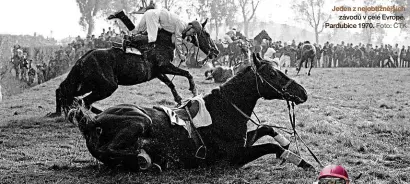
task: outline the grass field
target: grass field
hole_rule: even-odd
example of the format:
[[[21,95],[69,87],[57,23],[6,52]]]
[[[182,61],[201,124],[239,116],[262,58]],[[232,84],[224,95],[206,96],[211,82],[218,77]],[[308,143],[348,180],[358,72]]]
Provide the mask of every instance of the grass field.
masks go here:
[[[307,102],[296,107],[297,131],[324,164],[343,164],[351,176],[363,175],[356,183],[410,183],[410,69],[370,69],[358,68],[318,69],[314,68],[310,78],[305,74],[295,77],[293,68],[290,76],[307,89],[309,97]],[[265,156],[239,169],[214,168],[174,171],[167,171],[160,174],[143,172],[135,173],[110,169],[99,163],[90,155],[77,128],[60,118],[50,119],[43,116],[48,112],[54,111],[54,91],[64,76],[27,90],[21,94],[5,98],[0,105],[0,183],[299,183],[313,183],[319,172],[306,172],[291,164],[279,165],[279,161],[272,155]],[[143,106],[162,105],[174,105],[170,90],[156,79],[147,83],[128,87],[121,87],[110,97],[96,104],[99,107],[106,108],[114,104],[125,103],[139,104]],[[267,124],[275,124],[290,127],[286,105],[284,101],[268,101],[260,100],[255,110],[261,120]],[[206,93],[219,84],[204,82],[203,69],[190,69],[199,88],[199,93]],[[174,81],[180,94],[185,98],[191,97],[186,78],[176,77]],[[302,148],[300,153],[316,167],[320,169],[306,149]],[[261,142],[273,141],[271,137],[262,138]],[[290,148],[296,150],[295,143]],[[249,124],[249,129],[255,128]]]

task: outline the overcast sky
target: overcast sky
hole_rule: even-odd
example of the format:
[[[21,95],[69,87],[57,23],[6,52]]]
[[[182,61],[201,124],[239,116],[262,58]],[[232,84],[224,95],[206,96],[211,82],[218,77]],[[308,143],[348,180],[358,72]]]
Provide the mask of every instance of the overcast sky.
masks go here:
[[[75,0],[0,0],[0,34],[26,34],[33,35],[35,31],[39,34],[46,36],[50,36],[52,30],[52,36],[57,39],[61,39],[70,36],[85,35],[85,31],[80,27],[79,22],[80,13]],[[301,22],[294,22],[294,13],[290,6],[291,0],[287,1],[264,0],[257,12],[257,16],[259,20],[271,20],[278,23],[284,23],[295,26],[309,28]],[[95,34],[101,33],[102,28],[105,28],[109,26],[108,21],[101,18],[97,20]],[[335,5],[341,5],[340,1],[336,0],[325,1],[327,2],[326,9],[331,9]],[[392,38],[398,34],[398,29],[394,30],[389,30],[388,35]],[[362,1],[345,0],[350,4],[361,5]],[[333,17],[336,18],[336,14],[332,12]],[[237,20],[242,20],[241,15]]]

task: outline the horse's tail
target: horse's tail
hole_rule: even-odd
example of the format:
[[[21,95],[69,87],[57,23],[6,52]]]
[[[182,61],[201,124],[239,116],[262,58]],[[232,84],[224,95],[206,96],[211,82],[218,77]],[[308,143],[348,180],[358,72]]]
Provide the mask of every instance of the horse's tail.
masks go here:
[[[204,76],[205,74],[206,80],[211,80],[213,78],[212,74],[214,70],[215,69],[210,69],[206,71],[205,70]]]
[[[77,100],[75,100],[72,108],[69,110],[67,118],[69,122],[70,122],[77,126],[83,135],[84,136],[88,135],[88,131],[96,127],[97,125],[96,119],[93,115],[93,113],[88,110],[83,106],[84,102],[80,102]]]

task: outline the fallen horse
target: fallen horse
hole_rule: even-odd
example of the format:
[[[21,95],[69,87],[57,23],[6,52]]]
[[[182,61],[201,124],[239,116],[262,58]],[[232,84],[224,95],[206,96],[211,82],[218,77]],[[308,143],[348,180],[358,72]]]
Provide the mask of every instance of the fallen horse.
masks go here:
[[[205,167],[222,163],[226,163],[233,167],[240,167],[266,154],[276,154],[276,156],[307,170],[313,169],[313,166],[297,155],[287,149],[290,144],[288,140],[279,134],[270,126],[264,125],[253,131],[247,131],[247,123],[259,98],[270,100],[276,99],[291,101],[297,104],[304,103],[307,99],[307,94],[304,88],[268,63],[260,60],[253,54],[254,66],[249,66],[222,85],[203,97],[189,102],[181,109],[176,109],[170,114],[178,114],[180,119],[194,121],[181,126],[175,125],[175,117],[169,116],[164,107],[149,108],[126,104],[117,105],[107,109],[96,116],[79,104],[71,109],[68,117],[69,121],[77,124],[86,141],[87,148],[92,155],[106,165],[113,167],[123,167],[133,170],[148,169],[152,164],[164,169]],[[265,135],[269,135],[277,140],[279,144],[269,143],[254,145],[256,141]],[[202,127],[194,125],[195,121],[205,121],[211,119],[212,123]]]

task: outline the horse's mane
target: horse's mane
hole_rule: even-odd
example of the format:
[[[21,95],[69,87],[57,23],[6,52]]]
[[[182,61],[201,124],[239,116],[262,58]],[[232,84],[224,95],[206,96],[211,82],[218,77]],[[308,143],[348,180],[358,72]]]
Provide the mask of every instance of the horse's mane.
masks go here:
[[[221,85],[222,86],[228,85],[232,85],[237,79],[238,78],[244,78],[242,77],[250,71],[254,70],[253,67],[255,66],[250,65],[248,66],[247,66],[242,70],[235,74],[236,75],[228,80],[228,81]],[[260,60],[261,66],[265,65],[266,64],[270,65],[271,63],[268,61],[264,60]]]

